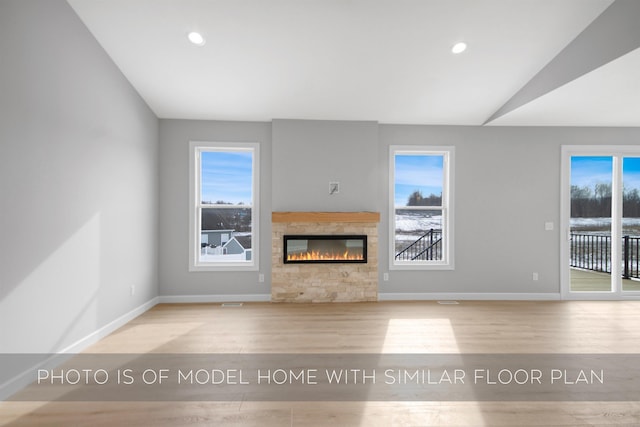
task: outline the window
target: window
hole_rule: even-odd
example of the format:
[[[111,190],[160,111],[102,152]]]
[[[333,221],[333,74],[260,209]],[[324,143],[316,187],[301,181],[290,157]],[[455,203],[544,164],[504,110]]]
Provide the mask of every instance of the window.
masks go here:
[[[452,248],[453,244],[452,209],[452,164],[454,151],[452,147],[424,147],[412,146],[408,147],[392,146],[390,152],[390,230],[391,256],[390,269],[453,269]]]
[[[258,144],[244,143],[212,143],[192,142],[190,145],[191,195],[190,271],[213,270],[257,269],[258,225],[258,180],[259,148]]]

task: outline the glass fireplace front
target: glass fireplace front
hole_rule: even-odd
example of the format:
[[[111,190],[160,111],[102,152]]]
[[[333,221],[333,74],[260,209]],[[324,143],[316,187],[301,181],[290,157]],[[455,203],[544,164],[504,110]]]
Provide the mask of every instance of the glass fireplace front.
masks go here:
[[[367,263],[367,235],[284,235],[284,263]]]

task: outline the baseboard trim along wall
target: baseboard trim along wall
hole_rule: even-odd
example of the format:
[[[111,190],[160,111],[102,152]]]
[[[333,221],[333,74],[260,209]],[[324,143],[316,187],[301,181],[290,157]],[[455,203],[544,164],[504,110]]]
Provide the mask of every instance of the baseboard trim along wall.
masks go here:
[[[378,301],[419,301],[442,300],[512,300],[561,300],[561,293],[378,293]],[[162,296],[158,297],[158,303],[213,303],[236,302],[271,302],[271,294],[240,294],[238,295],[180,295]]]
[[[32,375],[39,369],[53,369],[63,363],[70,357],[77,353],[81,352],[93,344],[110,334],[153,307],[158,304],[159,296],[154,298],[126,313],[81,339],[63,349],[56,354],[52,355],[45,360],[18,374],[0,385],[0,401],[6,400],[9,397],[32,383],[35,379]]]
[[[59,353],[77,353],[82,351],[91,345],[110,334],[130,321],[144,313],[158,304],[158,297],[154,297],[154,298],[128,312],[83,338],[60,351]]]
[[[235,302],[271,302],[271,294],[240,294],[238,295],[167,295],[158,297],[158,303],[212,303]]]
[[[450,300],[482,300],[484,301],[493,300],[519,301],[517,300],[532,301],[561,300],[561,293],[378,293],[378,301],[395,301]]]

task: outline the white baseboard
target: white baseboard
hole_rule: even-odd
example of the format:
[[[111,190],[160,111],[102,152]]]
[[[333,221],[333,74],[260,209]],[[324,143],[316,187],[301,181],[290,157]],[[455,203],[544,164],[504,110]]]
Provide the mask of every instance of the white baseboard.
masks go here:
[[[159,303],[158,297],[154,297],[154,298],[119,317],[106,325],[97,330],[60,351],[59,353],[77,353],[82,351],[91,345],[96,343],[100,340],[135,318],[147,311]]]
[[[50,356],[45,360],[18,374],[4,383],[0,385],[0,401],[6,400],[9,397],[32,383],[34,380],[33,374],[39,369],[53,369],[58,366],[74,354],[81,352],[91,345],[96,343],[100,340],[153,307],[158,303],[158,296],[154,298],[128,312],[65,348],[57,353]]]
[[[239,295],[171,295],[158,297],[160,303],[212,303],[235,302],[267,302],[271,301],[271,294],[241,294]]]
[[[530,300],[534,301],[543,300],[561,300],[561,293],[378,293],[378,301],[405,301],[438,300]],[[213,303],[236,302],[267,302],[271,301],[271,294],[239,294],[237,295],[186,295],[158,296],[158,303]]]
[[[518,300],[529,301],[554,300],[561,300],[561,293],[378,293],[378,301],[411,301],[434,300],[503,300],[514,301]]]

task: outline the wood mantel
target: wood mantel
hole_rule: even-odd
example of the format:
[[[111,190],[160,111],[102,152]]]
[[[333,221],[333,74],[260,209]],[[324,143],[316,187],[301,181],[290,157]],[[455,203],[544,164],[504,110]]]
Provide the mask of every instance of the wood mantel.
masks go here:
[[[297,222],[320,223],[376,223],[380,222],[380,212],[272,212],[272,223],[292,223]]]

